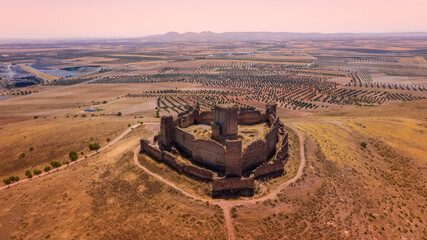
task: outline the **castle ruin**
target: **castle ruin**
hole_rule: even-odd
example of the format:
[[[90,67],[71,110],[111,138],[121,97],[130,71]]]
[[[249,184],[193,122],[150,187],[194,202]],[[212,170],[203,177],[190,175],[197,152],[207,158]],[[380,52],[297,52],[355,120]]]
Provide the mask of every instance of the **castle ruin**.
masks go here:
[[[162,117],[160,131],[152,143],[141,138],[141,151],[160,161],[167,163],[179,172],[200,179],[212,181],[212,197],[241,196],[253,196],[255,188],[254,179],[276,176],[284,174],[284,166],[288,153],[288,134],[284,131],[283,126],[276,114],[276,104],[268,103],[264,114],[260,111],[251,109],[238,109],[235,105],[227,104],[216,105],[212,111],[199,111],[199,106],[191,107],[185,112],[178,114],[178,117],[166,116]]]

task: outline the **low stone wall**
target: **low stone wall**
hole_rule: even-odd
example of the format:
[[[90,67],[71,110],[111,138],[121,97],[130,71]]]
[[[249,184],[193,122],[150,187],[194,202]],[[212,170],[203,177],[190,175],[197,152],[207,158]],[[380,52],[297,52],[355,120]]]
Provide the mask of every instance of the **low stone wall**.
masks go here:
[[[282,161],[278,161],[271,163],[267,163],[263,164],[256,168],[253,172],[255,178],[259,178],[267,176],[273,176],[280,175],[284,173],[284,162]]]
[[[217,178],[213,179],[212,186],[212,196],[215,198],[231,196],[235,197],[240,196],[245,196],[249,197],[254,195],[255,184],[254,183],[254,176],[252,175],[248,178]]]
[[[208,180],[212,180],[213,176],[213,173],[204,169],[196,167],[197,166],[182,166],[183,172],[184,172],[191,176],[202,179]]]
[[[159,148],[158,146],[154,145],[150,145],[148,140],[142,139],[140,141],[141,151],[139,152],[143,153],[142,152],[146,153],[150,155],[154,158],[159,161],[161,161],[163,157],[162,156],[162,152]]]
[[[162,160],[167,163],[174,168],[180,173],[184,172],[183,171],[183,167],[179,164],[177,163],[176,158],[174,155],[166,151],[162,151]]]

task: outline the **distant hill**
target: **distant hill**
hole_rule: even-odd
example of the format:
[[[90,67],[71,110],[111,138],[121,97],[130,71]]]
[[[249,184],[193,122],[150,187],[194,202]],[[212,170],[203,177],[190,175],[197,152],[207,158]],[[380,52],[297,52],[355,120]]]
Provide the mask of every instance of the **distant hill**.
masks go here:
[[[295,40],[322,40],[355,39],[387,38],[393,37],[402,38],[409,38],[413,39],[416,38],[427,39],[427,32],[409,33],[303,33],[281,32],[232,32],[216,33],[208,31],[198,33],[194,32],[179,33],[175,32],[169,32],[165,34],[151,35],[140,38],[143,41],[176,42],[185,42],[189,41],[198,42],[232,41],[272,41]]]

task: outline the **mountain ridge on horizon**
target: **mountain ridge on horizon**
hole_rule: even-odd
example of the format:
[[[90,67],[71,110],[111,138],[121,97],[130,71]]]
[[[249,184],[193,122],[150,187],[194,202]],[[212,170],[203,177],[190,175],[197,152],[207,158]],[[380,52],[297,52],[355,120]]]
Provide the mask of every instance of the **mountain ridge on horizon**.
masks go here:
[[[257,32],[259,31],[251,32],[228,32],[216,33],[211,31],[193,32],[188,32],[180,33],[173,31],[162,34],[148,35],[140,38],[141,40],[174,42],[179,41],[252,41],[263,40],[270,41],[293,40],[312,40],[310,39],[327,40],[349,38],[396,37],[418,37],[427,38],[427,32],[407,32],[385,33],[323,33],[311,32],[307,33],[299,32],[271,32],[265,31]]]
[[[330,33],[308,32],[280,32],[258,31],[226,32],[216,33],[211,31],[193,32],[187,32],[181,33],[174,31],[170,31],[163,34],[157,34],[135,37],[90,37],[72,38],[68,37],[24,38],[0,38],[0,44],[15,44],[32,42],[35,43],[58,42],[66,42],[109,41],[120,41],[155,42],[212,42],[235,41],[281,41],[304,40],[335,40],[358,39],[365,39],[386,38],[395,37],[403,39],[418,39],[427,40],[427,32],[395,32],[373,33]]]

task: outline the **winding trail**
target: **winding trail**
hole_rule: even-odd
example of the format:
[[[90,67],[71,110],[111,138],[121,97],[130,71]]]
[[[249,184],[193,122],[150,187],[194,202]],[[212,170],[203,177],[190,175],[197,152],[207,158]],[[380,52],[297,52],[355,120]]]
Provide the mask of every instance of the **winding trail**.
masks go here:
[[[258,202],[264,201],[275,198],[277,195],[279,193],[292,183],[296,182],[302,175],[306,163],[304,143],[304,135],[291,125],[286,124],[284,125],[290,128],[297,133],[299,139],[300,147],[300,165],[298,169],[297,174],[291,179],[280,184],[268,194],[260,198],[245,199],[239,200],[219,200],[205,199],[190,193],[181,188],[172,182],[153,172],[148,169],[139,163],[138,159],[138,155],[140,151],[140,145],[135,149],[134,154],[134,160],[135,164],[149,174],[156,178],[160,181],[179,191],[184,195],[190,198],[206,202],[220,206],[224,213],[224,217],[227,230],[228,239],[235,240],[234,229],[230,212],[232,208],[237,205],[242,205],[255,204]],[[151,141],[157,132],[159,128],[159,123],[147,125],[154,133],[148,140]]]
[[[142,124],[136,124],[131,126],[117,137],[104,146],[99,149],[98,151],[94,152],[91,153],[74,161],[69,163],[70,164],[65,164],[58,168],[53,169],[48,172],[44,172],[37,176],[33,177],[36,178],[42,177],[51,173],[56,172],[59,170],[75,164],[92,156],[99,153],[104,151],[109,147],[114,144],[125,136],[129,133],[135,128],[141,125]],[[31,180],[30,178],[26,178],[8,185],[2,186],[1,185],[0,190],[3,190]]]

